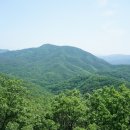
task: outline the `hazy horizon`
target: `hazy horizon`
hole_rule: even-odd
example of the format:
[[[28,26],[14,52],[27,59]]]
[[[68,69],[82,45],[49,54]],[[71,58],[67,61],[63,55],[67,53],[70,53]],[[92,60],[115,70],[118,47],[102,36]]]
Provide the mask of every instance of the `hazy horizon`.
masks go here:
[[[81,49],[94,55],[99,57],[106,56],[115,56],[113,55],[124,56],[122,55],[126,56],[130,56],[130,54],[125,54],[121,53],[123,54],[120,53],[116,54],[118,53],[108,54],[99,54],[93,53],[83,49],[83,48],[78,47],[69,45],[65,44],[67,45],[61,45],[49,43],[44,43],[39,46],[36,46],[32,47],[34,46],[31,47],[18,49],[12,49],[0,48],[0,50],[3,50],[14,51],[26,49],[35,48],[41,47],[40,46],[48,44],[58,46],[66,46],[75,47]]]
[[[31,0],[26,0],[18,1],[14,0],[10,1],[8,0],[6,1],[0,1],[0,18],[1,16],[0,25],[0,49],[18,50],[28,48],[37,47],[47,43],[57,45],[72,46],[80,48],[86,51],[96,55],[102,55],[121,54],[130,55],[130,36],[129,38],[130,32],[130,14],[129,16],[130,8],[130,0],[121,1],[123,0],[92,0],[94,1],[86,0],[74,0],[76,1],[65,0],[61,1],[57,0],[53,1],[54,0],[37,0],[39,1]]]

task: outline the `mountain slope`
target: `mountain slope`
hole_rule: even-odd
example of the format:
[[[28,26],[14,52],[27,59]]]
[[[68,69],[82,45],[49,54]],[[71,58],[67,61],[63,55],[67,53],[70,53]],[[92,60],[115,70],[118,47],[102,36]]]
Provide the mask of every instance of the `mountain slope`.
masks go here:
[[[4,53],[10,51],[5,49],[0,49],[0,53]]]
[[[120,64],[124,65],[127,64],[125,65],[130,65],[130,55],[126,55],[116,54],[116,55],[102,56],[101,58],[105,60],[111,64],[118,65],[122,65]]]
[[[16,77],[7,75],[8,74],[0,73],[0,86],[2,86],[2,83],[5,81],[10,81],[8,80],[14,81],[18,81],[19,85],[25,88],[27,88],[25,89],[29,91],[28,95],[29,94],[35,98],[35,97],[44,96],[46,97],[48,95],[49,96],[52,94],[50,93],[42,87],[38,85],[25,81]]]
[[[113,87],[117,88],[123,84],[124,84],[128,87],[130,87],[130,82],[126,81],[127,80],[117,78],[113,76],[106,75],[105,77],[105,75],[91,74],[92,75],[83,76],[83,75],[75,77],[66,81],[56,84],[55,84],[52,86],[48,86],[48,87],[51,91],[55,93],[60,92],[64,90],[68,89],[70,90],[75,88],[80,90],[83,93],[92,92],[94,90],[102,88],[105,86],[115,86]]]
[[[44,45],[37,48],[35,48],[26,49],[15,51],[11,51],[4,53],[0,54],[0,71],[11,75],[17,76],[19,77],[38,84],[43,85],[55,83],[64,80],[83,74],[86,75],[93,73],[95,73],[101,70],[109,70],[111,67],[111,65],[104,61],[105,60],[100,59],[93,55],[89,53],[78,48],[66,46],[58,46],[47,44]]]

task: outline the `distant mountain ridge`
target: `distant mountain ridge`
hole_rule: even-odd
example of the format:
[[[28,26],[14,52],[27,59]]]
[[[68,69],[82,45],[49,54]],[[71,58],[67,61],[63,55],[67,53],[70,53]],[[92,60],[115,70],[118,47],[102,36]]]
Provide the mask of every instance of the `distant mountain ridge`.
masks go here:
[[[21,78],[26,79],[32,82],[42,84],[51,84],[53,83],[71,78],[75,76],[82,75],[87,75],[93,73],[95,73],[101,70],[109,70],[111,67],[111,65],[103,60],[87,52],[75,47],[65,46],[57,46],[49,44],[45,44],[37,48],[32,48],[14,51],[10,51],[5,53],[1,53],[0,56],[0,71],[11,75],[17,76]]]
[[[4,49],[0,49],[0,53],[4,53],[9,51],[10,50]]]
[[[130,55],[116,54],[112,55],[104,56],[99,57],[103,59],[106,61],[111,64],[116,65],[122,65],[120,64],[124,65],[127,64],[125,65],[130,65]]]

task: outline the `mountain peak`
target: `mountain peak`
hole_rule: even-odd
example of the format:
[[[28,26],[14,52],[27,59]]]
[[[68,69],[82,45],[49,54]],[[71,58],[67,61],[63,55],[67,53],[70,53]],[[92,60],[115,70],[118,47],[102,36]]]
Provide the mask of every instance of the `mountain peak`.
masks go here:
[[[2,72],[14,74],[16,76],[20,76],[18,77],[29,79],[27,80],[36,82],[40,80],[38,79],[41,79],[41,84],[44,82],[48,81],[51,83],[55,83],[56,81],[60,81],[65,80],[71,78],[76,75],[84,74],[84,75],[97,72],[101,70],[106,70],[110,68],[110,64],[109,64],[103,60],[100,59],[90,53],[87,52],[75,47],[67,46],[58,46],[50,44],[45,44],[37,48],[33,48],[15,51],[11,51],[8,55],[8,53],[5,55],[0,54],[0,71]],[[18,71],[21,70],[23,71]]]
[[[41,45],[40,48],[45,47],[59,47],[57,45],[49,44],[51,43],[48,43]]]

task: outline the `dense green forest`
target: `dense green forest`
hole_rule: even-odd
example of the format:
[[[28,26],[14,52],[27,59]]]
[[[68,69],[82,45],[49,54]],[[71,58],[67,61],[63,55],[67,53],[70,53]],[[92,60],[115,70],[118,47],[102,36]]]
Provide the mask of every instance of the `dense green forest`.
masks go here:
[[[89,53],[78,48],[65,46],[56,46],[47,44],[40,47],[21,50],[15,51],[0,51],[0,120],[0,130],[130,130],[130,65],[112,65],[97,57]]]
[[[130,81],[129,76],[130,78],[130,65],[117,65],[119,66],[112,65],[97,57],[88,52],[82,50],[78,48],[67,46],[57,46],[49,44],[44,45],[37,48],[32,48],[15,51],[9,51],[0,54],[0,71],[9,75],[18,77],[30,82],[34,83],[50,90],[54,92],[56,92],[64,90],[65,88],[74,87],[80,88],[80,90],[85,89],[82,91],[92,90],[96,87],[98,88],[102,87],[106,85],[108,86],[112,85],[119,86],[123,81],[126,85]],[[81,81],[77,86],[74,82],[75,85],[73,86],[70,80],[74,81],[73,80]],[[63,85],[64,83],[68,85],[67,86]],[[58,87],[56,86],[60,86],[60,88]]]
[[[42,46],[37,48],[33,48],[15,51],[11,51],[4,53],[0,54],[0,71],[14,76],[17,76],[25,80],[41,85],[41,86],[48,85],[72,78],[75,76],[80,75],[86,75],[97,72],[98,71],[105,70],[109,70],[111,69],[111,65],[104,61],[105,60],[100,59],[93,55],[78,48],[65,46],[56,46],[48,44]]]
[[[56,93],[62,92],[64,90],[68,89],[70,90],[75,88],[81,91],[81,93],[85,93],[90,92],[90,94],[93,90],[97,89],[105,87],[103,86],[108,86],[108,87],[113,85],[117,90],[119,86],[123,84],[124,84],[128,87],[130,87],[130,82],[121,78],[121,79],[118,78],[113,76],[107,75],[109,73],[102,75],[95,74],[87,75],[88,76],[81,75],[70,79],[63,82],[59,82],[59,83],[47,86],[47,87],[51,92]]]
[[[93,91],[90,93],[81,94],[77,89],[69,90],[64,91],[57,95],[53,95],[44,91],[46,90],[41,91],[34,89],[30,90],[27,86],[27,82],[25,87],[25,82],[12,78],[10,78],[2,74],[0,76],[0,129],[3,130],[129,130],[130,128],[130,100],[129,102],[130,96],[130,90],[123,85],[121,85],[117,91],[114,86],[101,88]]]

